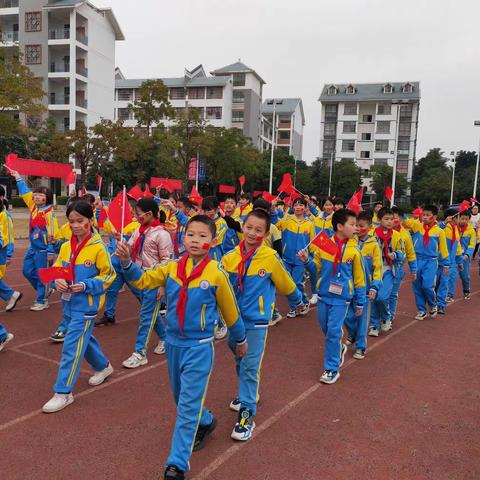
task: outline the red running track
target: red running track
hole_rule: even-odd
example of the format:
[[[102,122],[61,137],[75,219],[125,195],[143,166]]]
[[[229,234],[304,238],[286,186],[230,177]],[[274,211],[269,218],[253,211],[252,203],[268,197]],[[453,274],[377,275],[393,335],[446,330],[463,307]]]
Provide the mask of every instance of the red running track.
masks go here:
[[[350,352],[338,383],[330,386],[317,383],[322,370],[323,340],[314,309],[306,318],[284,320],[270,331],[262,373],[261,398],[254,437],[248,443],[234,443],[229,436],[237,415],[227,407],[236,390],[236,381],[231,353],[224,340],[217,343],[215,371],[210,386],[207,403],[219,420],[219,425],[204,449],[192,456],[190,478],[216,480],[363,479],[381,480],[394,479],[416,480],[430,479],[467,480],[480,478],[480,396],[479,355],[480,289],[478,269],[473,267],[472,300],[457,299],[445,316],[418,322],[413,319],[415,309],[410,283],[402,285],[398,314],[393,331],[370,341],[367,358],[362,361],[353,360]],[[122,369],[121,363],[132,352],[137,322],[137,302],[128,292],[120,296],[117,326],[94,330],[116,370],[103,386],[93,388],[88,385],[89,365],[84,363],[76,387],[74,404],[58,414],[44,415],[39,408],[50,398],[62,347],[49,343],[47,338],[59,322],[61,313],[57,297],[52,298],[52,308],[43,312],[30,312],[28,308],[34,299],[32,288],[22,285],[25,296],[13,314],[0,313],[0,320],[16,337],[0,356],[0,439],[2,463],[0,478],[9,480],[42,479],[162,479],[163,466],[168,453],[175,412],[169,388],[164,357],[149,353],[149,365],[135,370]],[[26,284],[21,274],[21,248],[17,248],[16,258],[7,275],[7,281],[13,285]],[[286,305],[282,298],[279,303],[284,313]],[[153,337],[150,350],[156,345]]]

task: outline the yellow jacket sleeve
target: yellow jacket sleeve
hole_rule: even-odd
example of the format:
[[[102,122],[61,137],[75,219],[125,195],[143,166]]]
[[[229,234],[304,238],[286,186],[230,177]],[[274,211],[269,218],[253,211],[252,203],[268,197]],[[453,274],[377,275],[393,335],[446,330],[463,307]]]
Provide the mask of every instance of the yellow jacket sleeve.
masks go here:
[[[296,286],[292,279],[290,275],[286,270],[278,255],[272,256],[272,262],[271,266],[272,272],[271,279],[274,284],[279,292],[283,295],[289,296],[296,288]]]
[[[133,263],[128,270],[124,270],[125,275],[130,284],[136,288],[141,290],[145,290],[157,288],[165,286],[167,279],[171,262],[167,262],[158,265],[151,269],[144,271]]]
[[[442,230],[439,232],[438,243],[440,255],[443,260],[449,258],[449,254],[447,245],[445,232]]]
[[[360,251],[357,251],[354,257],[353,264],[353,277],[355,289],[365,289],[366,285],[366,274],[362,256],[361,255]]]
[[[422,224],[416,219],[412,218],[408,218],[403,221],[403,226],[408,229],[415,233],[421,230],[421,228]]]
[[[407,261],[410,263],[416,260],[416,256],[412,240],[409,232],[405,232],[404,238],[404,242]]]
[[[218,270],[218,285],[216,291],[216,298],[217,304],[227,327],[230,328],[239,320],[239,310],[233,289],[226,273],[219,263]]]
[[[1,240],[0,248],[2,248],[7,247],[10,242],[9,241],[9,222],[7,214],[3,211],[0,214],[0,242]]]
[[[382,256],[379,244],[375,242],[373,250],[373,266],[372,279],[372,283],[377,285],[381,283],[383,276],[383,267]]]

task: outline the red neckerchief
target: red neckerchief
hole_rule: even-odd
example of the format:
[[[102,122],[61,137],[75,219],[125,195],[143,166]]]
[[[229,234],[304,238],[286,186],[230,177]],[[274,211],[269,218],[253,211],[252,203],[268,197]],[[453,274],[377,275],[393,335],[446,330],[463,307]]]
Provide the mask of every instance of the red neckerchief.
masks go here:
[[[436,224],[436,222],[435,222],[431,224],[433,225],[428,226],[424,224],[423,226],[425,231],[423,235],[423,240],[422,242],[423,246],[427,246],[429,245],[430,237],[429,232]]]
[[[247,208],[249,204],[245,205],[242,207],[241,205],[239,208],[240,211],[239,216],[241,217],[243,213],[243,211]]]
[[[141,225],[139,228],[139,235],[135,241],[132,254],[132,258],[133,262],[135,262],[139,253],[142,250],[146,232],[152,227],[161,226],[159,219],[154,219],[150,224],[146,225]]]
[[[29,224],[30,228],[30,232],[32,232],[35,227],[40,227],[38,228],[42,229],[47,227],[46,216],[52,209],[52,205],[44,210],[41,210],[37,208],[37,213],[34,219],[33,216],[33,212],[31,212]]]
[[[89,233],[85,239],[79,244],[76,236],[72,235],[70,242],[71,251],[70,268],[72,283],[75,283],[75,263],[78,256],[83,248],[92,237],[92,233]]]
[[[384,233],[382,227],[378,227],[374,230],[376,235],[382,242],[384,253],[384,257],[387,264],[387,265],[391,266],[392,264],[392,260],[389,256],[390,251],[389,250],[389,244],[390,240],[392,237],[392,230],[387,230],[387,233]]]
[[[468,224],[463,227],[458,226],[458,231],[459,229],[460,236],[463,236],[463,233],[467,230],[468,226]]]
[[[174,213],[173,210],[169,210],[168,212],[167,221],[170,221]]]
[[[246,265],[247,261],[251,258],[256,251],[257,247],[255,247],[248,251],[249,252],[245,251],[245,243],[243,239],[239,245],[239,251],[241,256],[241,260],[237,267],[238,281],[238,287],[241,292],[243,289],[243,278],[246,273]]]
[[[337,251],[334,260],[334,264],[333,273],[335,274],[337,270],[338,265],[340,262],[342,258],[343,249],[343,245],[347,245],[348,239],[342,240],[338,239],[337,235],[335,234],[333,238],[337,246]]]
[[[392,228],[395,230],[399,232],[400,232],[402,227],[401,226],[400,224],[396,225]]]
[[[177,277],[182,283],[181,291],[178,297],[176,309],[177,315],[178,317],[180,330],[183,336],[183,330],[186,307],[188,296],[188,286],[191,281],[200,277],[211,259],[208,254],[200,263],[195,266],[189,276],[187,278],[186,267],[189,256],[187,252],[179,259],[177,269]]]
[[[450,224],[452,232],[452,243],[454,243],[455,242],[457,237],[456,232],[457,228],[455,224],[451,223]],[[461,233],[460,227],[458,227],[458,229],[460,232]]]

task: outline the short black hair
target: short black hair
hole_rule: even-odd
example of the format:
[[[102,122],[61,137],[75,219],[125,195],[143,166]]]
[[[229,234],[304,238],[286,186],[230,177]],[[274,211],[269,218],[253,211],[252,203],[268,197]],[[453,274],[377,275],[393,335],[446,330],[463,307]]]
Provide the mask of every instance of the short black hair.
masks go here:
[[[399,207],[397,206],[393,206],[391,209],[393,213],[397,215],[402,217],[404,214],[403,210]]]
[[[372,216],[371,212],[365,211],[363,211],[359,213],[357,217],[357,221],[365,221],[369,223],[370,225],[372,222]]]
[[[270,213],[271,209],[271,204],[266,200],[262,198],[259,198],[255,200],[253,204],[253,209],[260,209],[265,211],[268,213]]]
[[[203,199],[201,205],[202,210],[215,210],[219,207],[220,203],[217,197],[213,196],[208,196]]]
[[[322,200],[321,205],[322,209],[323,207],[327,201],[333,204],[331,205],[334,205],[334,199],[330,196]]]
[[[462,216],[466,217],[471,218],[471,214],[470,210],[465,210],[458,213],[459,217]]]
[[[269,214],[269,213],[262,208],[255,208],[250,212],[249,212],[246,218],[244,223],[251,217],[253,217],[261,219],[265,221],[266,227],[266,232],[270,232],[271,218]]]
[[[333,204],[336,205],[342,205],[344,209],[346,205],[344,201],[340,198],[336,198],[333,200]]]
[[[158,218],[159,210],[159,208],[156,202],[153,198],[149,198],[143,197],[136,202],[136,207],[140,209],[143,213],[151,212],[154,218]]]
[[[165,211],[161,210],[159,210],[159,220],[161,224],[164,224],[166,222],[167,218]]]
[[[33,189],[33,193],[37,193],[44,194],[46,197],[46,204],[50,206],[53,202],[53,193],[51,189],[47,187],[43,186],[41,186]]]
[[[424,213],[426,211],[430,212],[434,215],[438,215],[438,207],[432,204],[428,205],[425,205],[423,208]]]
[[[248,199],[246,200],[251,201],[251,197],[249,193],[242,193],[239,198],[242,199]]]
[[[237,202],[236,198],[234,194],[227,194],[225,197],[225,202],[227,199],[231,199],[234,200],[235,204]]]
[[[348,209],[339,209],[333,214],[332,219],[332,226],[335,232],[337,231],[338,225],[345,225],[349,218],[357,218],[357,215],[352,210]]]
[[[211,233],[213,238],[215,238],[216,234],[216,225],[214,220],[209,217],[205,215],[196,215],[192,217],[191,217],[187,224],[186,229],[187,232],[189,227],[192,223],[198,222],[196,223],[201,223],[209,227]]]
[[[95,196],[94,195],[90,193],[87,193],[80,197],[80,198],[85,201],[91,204],[94,204],[95,200]]]
[[[393,213],[394,213],[390,207],[383,207],[378,211],[377,216],[377,217],[380,221],[385,215],[393,215]]]
[[[68,205],[66,212],[66,217],[68,218],[70,214],[74,211],[82,216],[87,218],[92,219],[94,215],[92,206],[89,203],[82,199],[77,200],[73,201]]]
[[[445,209],[444,213],[445,217],[453,216],[457,214],[458,213],[456,209],[451,207],[446,209]]]
[[[309,205],[304,197],[300,197],[293,200],[292,205],[293,206],[298,203],[300,203],[306,207]]]
[[[377,201],[374,203],[374,207],[378,205],[384,206],[383,205],[383,201]]]

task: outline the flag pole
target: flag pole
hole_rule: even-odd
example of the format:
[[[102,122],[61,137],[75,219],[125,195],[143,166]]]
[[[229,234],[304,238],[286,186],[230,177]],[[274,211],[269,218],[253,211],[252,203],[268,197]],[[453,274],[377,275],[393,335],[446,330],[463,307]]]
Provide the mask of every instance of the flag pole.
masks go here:
[[[122,205],[122,212],[121,231],[121,242],[123,242],[124,238],[123,232],[124,230],[125,213],[126,203],[126,187],[127,186],[123,185]]]

